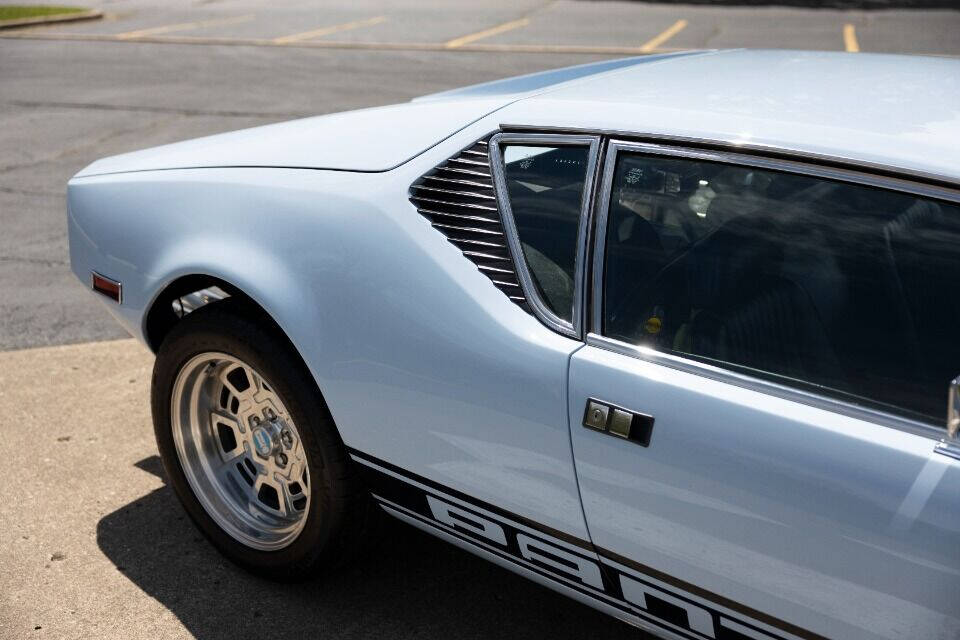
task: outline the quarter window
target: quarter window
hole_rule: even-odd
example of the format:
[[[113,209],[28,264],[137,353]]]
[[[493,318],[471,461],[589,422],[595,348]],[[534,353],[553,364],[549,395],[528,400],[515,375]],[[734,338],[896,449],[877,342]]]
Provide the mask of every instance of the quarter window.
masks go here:
[[[510,207],[525,261],[534,284],[545,305],[558,317],[572,322],[578,234],[589,153],[589,148],[584,146],[534,146],[503,144],[502,149],[505,181]]]
[[[943,422],[948,384],[960,371],[960,296],[955,295],[960,278],[960,209],[957,205],[869,187],[792,174],[712,162],[620,153],[614,171],[606,234],[602,332],[614,338],[858,402]]]

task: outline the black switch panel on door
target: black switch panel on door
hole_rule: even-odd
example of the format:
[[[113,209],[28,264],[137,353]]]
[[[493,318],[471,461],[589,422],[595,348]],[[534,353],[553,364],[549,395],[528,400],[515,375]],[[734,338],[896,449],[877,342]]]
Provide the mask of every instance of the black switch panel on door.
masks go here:
[[[603,432],[613,436],[632,441],[645,447],[649,446],[654,422],[653,416],[632,411],[595,399],[588,399],[583,421],[584,427]]]

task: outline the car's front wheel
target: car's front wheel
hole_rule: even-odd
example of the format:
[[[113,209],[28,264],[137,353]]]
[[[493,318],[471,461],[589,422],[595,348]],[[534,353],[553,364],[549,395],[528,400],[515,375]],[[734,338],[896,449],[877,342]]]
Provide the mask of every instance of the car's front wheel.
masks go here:
[[[193,521],[222,553],[248,569],[272,579],[297,580],[338,565],[352,553],[362,536],[368,516],[368,500],[326,406],[302,360],[270,321],[254,308],[230,298],[197,310],[185,317],[162,342],[155,362],[152,391],[153,417],[158,446],[173,488]]]

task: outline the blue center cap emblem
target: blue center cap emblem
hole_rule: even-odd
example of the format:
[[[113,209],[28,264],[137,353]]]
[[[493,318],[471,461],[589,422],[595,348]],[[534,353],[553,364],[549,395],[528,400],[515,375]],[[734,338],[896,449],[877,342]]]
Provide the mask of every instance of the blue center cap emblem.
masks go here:
[[[257,453],[263,457],[267,457],[273,449],[273,442],[271,437],[267,430],[263,427],[260,427],[253,431],[253,442]]]

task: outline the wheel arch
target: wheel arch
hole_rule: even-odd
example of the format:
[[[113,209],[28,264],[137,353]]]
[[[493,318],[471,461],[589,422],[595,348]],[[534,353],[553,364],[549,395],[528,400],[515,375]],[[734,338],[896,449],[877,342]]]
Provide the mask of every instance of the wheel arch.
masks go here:
[[[218,288],[226,294],[225,298],[212,300],[201,305],[218,304],[226,300],[232,300],[242,309],[242,313],[252,316],[265,323],[283,339],[303,363],[305,368],[309,370],[301,352],[278,320],[258,298],[233,281],[210,273],[194,272],[179,275],[159,290],[148,306],[144,314],[142,326],[144,341],[155,354],[171,330],[192,310],[178,313],[175,308],[174,304],[190,294],[214,288]]]

